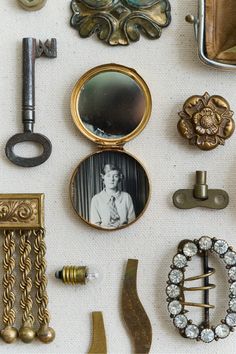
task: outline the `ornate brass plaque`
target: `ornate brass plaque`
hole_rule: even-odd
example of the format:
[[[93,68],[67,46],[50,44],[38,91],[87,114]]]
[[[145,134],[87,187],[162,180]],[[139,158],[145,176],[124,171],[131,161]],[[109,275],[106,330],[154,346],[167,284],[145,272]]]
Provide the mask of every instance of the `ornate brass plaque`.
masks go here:
[[[167,27],[171,21],[171,10],[169,0],[97,0],[72,0],[71,5],[73,13],[71,20],[71,26],[78,30],[81,37],[85,38],[97,33],[98,38],[111,45],[127,45],[132,41],[138,41],[141,33],[145,34],[149,39],[156,39],[160,37],[162,32],[162,28]]]
[[[44,227],[44,216],[43,212],[44,208],[44,201],[43,194],[0,194],[0,229],[13,229],[18,228],[22,229],[26,228],[29,229],[33,229],[37,228]]]

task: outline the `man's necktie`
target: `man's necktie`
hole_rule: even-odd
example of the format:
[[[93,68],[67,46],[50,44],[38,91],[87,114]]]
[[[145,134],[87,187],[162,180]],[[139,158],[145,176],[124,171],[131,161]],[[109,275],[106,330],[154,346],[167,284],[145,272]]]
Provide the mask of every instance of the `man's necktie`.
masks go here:
[[[118,223],[116,222],[120,220],[120,216],[119,216],[115,202],[116,198],[113,196],[112,195],[109,201],[110,217],[110,223],[113,224]]]

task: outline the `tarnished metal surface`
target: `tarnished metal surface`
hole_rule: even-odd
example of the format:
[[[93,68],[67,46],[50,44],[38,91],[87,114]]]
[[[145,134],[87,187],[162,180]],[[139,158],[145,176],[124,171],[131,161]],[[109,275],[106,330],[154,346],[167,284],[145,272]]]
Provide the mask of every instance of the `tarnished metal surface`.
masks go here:
[[[134,353],[149,353],[151,347],[152,339],[152,329],[150,321],[141,303],[137,293],[137,274],[138,260],[133,259],[129,259],[127,263],[124,282],[123,286],[122,297],[122,310],[124,319],[131,336],[133,340],[134,346]]]
[[[17,134],[10,138],[7,143],[5,149],[6,155],[11,162],[22,167],[32,167],[37,166],[45,162],[51,154],[52,147],[49,139],[41,134],[32,133],[35,121],[35,59],[43,55],[50,58],[56,58],[57,54],[57,43],[55,38],[50,41],[52,42],[46,41],[44,45],[40,40],[38,47],[36,44],[36,39],[32,38],[23,38],[23,84],[22,107],[22,120],[24,129],[24,133]],[[29,158],[21,157],[15,154],[14,149],[15,145],[27,141],[28,141],[40,144],[42,146],[43,150],[42,154],[36,157]]]
[[[181,189],[176,191],[173,196],[173,203],[177,208],[182,209],[189,209],[197,207],[204,207],[214,209],[222,209],[228,206],[229,201],[229,197],[227,192],[223,190],[217,189],[208,189],[208,185],[206,183],[206,175],[207,175],[206,171],[196,171],[196,183],[193,189]]]
[[[88,354],[107,354],[107,349],[106,336],[102,312],[94,312],[92,313],[93,325],[93,334],[92,343],[90,348]]]
[[[160,37],[162,32],[162,28],[167,27],[171,21],[171,10],[169,0],[148,0],[144,1],[128,0],[101,0],[97,1],[91,0],[71,0],[71,6],[73,13],[71,20],[71,26],[75,28],[83,38],[88,37],[96,33],[99,39],[102,40],[111,45],[127,45],[132,41],[138,41],[141,33],[152,39],[156,39]]]

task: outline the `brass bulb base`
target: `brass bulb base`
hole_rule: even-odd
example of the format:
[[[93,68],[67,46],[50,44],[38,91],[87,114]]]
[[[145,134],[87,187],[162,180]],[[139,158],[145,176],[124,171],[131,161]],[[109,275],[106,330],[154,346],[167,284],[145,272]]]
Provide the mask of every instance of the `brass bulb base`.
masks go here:
[[[55,273],[55,277],[62,280],[64,284],[70,285],[74,285],[79,284],[85,285],[87,281],[86,277],[87,277],[88,270],[86,266],[78,266],[80,267],[74,266],[64,266],[62,270]]]

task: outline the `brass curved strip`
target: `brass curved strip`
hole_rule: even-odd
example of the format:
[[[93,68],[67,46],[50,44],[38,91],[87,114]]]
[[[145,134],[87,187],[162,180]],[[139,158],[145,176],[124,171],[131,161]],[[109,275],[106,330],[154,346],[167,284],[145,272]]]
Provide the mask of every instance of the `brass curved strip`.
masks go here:
[[[199,303],[188,302],[180,301],[181,304],[185,306],[197,307],[204,308],[209,308],[214,309],[215,307],[214,305]]]
[[[92,313],[93,325],[93,337],[91,346],[89,350],[88,354],[107,354],[107,349],[106,336],[102,312],[94,312]]]
[[[217,286],[214,284],[209,284],[208,286],[192,287],[191,288],[183,287],[183,291],[197,291],[210,290],[215,288]]]
[[[139,299],[137,292],[137,274],[138,260],[128,259],[122,293],[122,310],[124,319],[127,326],[133,339],[134,343],[134,353],[144,354],[149,353],[151,347],[152,339],[152,329],[150,321]]]
[[[215,270],[214,268],[210,268],[208,273],[202,274],[200,275],[187,278],[184,280],[185,282],[188,281],[192,281],[206,278],[212,276],[214,273],[215,275]]]

